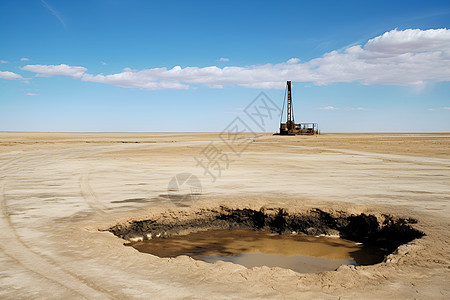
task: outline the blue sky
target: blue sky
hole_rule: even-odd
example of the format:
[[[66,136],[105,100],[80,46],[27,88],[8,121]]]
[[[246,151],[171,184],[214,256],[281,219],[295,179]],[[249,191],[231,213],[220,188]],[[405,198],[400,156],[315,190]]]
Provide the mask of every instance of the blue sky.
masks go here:
[[[133,1],[103,0],[75,1],[0,1],[0,131],[222,131],[262,90],[280,107],[283,100],[285,80],[292,80],[296,122],[318,122],[322,132],[450,131],[450,30],[450,1]],[[273,131],[278,127],[275,121]]]

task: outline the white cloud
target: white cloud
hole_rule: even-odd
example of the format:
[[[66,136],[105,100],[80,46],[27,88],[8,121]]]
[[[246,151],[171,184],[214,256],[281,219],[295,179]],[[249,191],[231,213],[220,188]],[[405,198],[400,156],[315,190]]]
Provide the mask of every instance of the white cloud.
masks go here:
[[[110,84],[122,87],[129,88],[140,88],[152,90],[171,89],[187,89],[190,87],[188,85],[180,83],[179,81],[173,80],[159,80],[158,76],[161,70],[157,69],[153,69],[138,71],[133,70],[126,68],[120,73],[109,75],[104,75],[100,74],[98,75],[84,74],[82,78],[83,81],[87,81],[103,83]],[[174,68],[170,70],[166,70],[166,68],[160,68],[170,72],[178,67],[174,67]]]
[[[230,114],[237,114],[242,113],[242,111],[246,108],[242,107],[236,107],[238,108],[234,108],[234,110],[230,111],[226,111],[223,113]]]
[[[0,78],[3,79],[13,80],[16,79],[22,79],[24,78],[20,75],[12,72],[6,71],[0,71]]]
[[[228,62],[229,60],[229,58],[224,58],[222,57],[218,60],[224,62]]]
[[[34,93],[26,93],[27,96],[35,96],[38,94]]]
[[[427,83],[436,82],[450,81],[450,29],[433,29],[427,30],[409,29],[403,31],[393,30],[368,41],[365,45],[357,45],[338,51],[334,51],[327,53],[321,57],[303,63],[297,58],[291,58],[286,62],[275,64],[252,65],[243,67],[233,66],[220,68],[216,66],[202,67],[184,67],[176,66],[170,69],[164,67],[139,70],[125,69],[120,73],[106,75],[100,74],[96,75],[85,73],[86,69],[82,67],[73,67],[65,65],[53,66],[47,66],[37,65],[24,67],[23,69],[38,73],[38,76],[64,75],[88,81],[99,82],[129,88],[142,88],[151,90],[162,89],[185,89],[203,85],[212,88],[221,88],[225,86],[236,85],[251,88],[276,89],[284,89],[286,80],[290,80],[294,82],[310,82],[316,85],[325,85],[341,82],[359,82],[363,84],[378,84],[411,86],[423,88]]]
[[[393,30],[368,41],[363,47],[359,45],[348,48],[342,52],[334,51],[326,54],[322,57],[306,63],[316,76],[315,84],[322,85],[338,82],[350,82],[357,81],[367,84],[412,85],[421,85],[429,81],[450,81],[450,30],[444,29],[429,30],[409,29],[402,31]]]
[[[293,58],[284,63],[274,64],[255,65],[243,67],[227,67],[221,68],[214,66],[201,68],[195,67],[182,68],[178,66],[171,69],[162,68],[146,69],[140,71],[126,72],[105,76],[99,75],[82,79],[101,81],[105,83],[115,84],[120,77],[120,86],[135,87],[151,87],[158,82],[167,82],[178,83],[174,86],[185,88],[192,85],[201,84],[211,87],[220,87],[228,85],[238,85],[251,88],[274,88],[283,89],[287,79],[296,82],[311,82],[317,85],[325,85],[338,82],[360,82],[364,84],[408,85],[421,86],[428,82],[450,81],[450,30],[445,29],[427,30],[423,31],[418,29],[401,31],[394,30],[368,41],[364,46],[359,45],[351,47],[339,52],[333,51],[321,57],[305,63],[299,63],[298,59]]]
[[[337,110],[354,111],[365,111],[369,110],[367,108],[359,107],[350,107],[340,108],[332,106],[324,106],[326,107],[321,107],[318,109],[323,110]]]
[[[287,63],[290,64],[295,64],[300,62],[300,59],[298,58],[292,58],[288,60]]]
[[[47,8],[50,13],[54,15],[63,26],[66,27],[64,20],[62,18],[58,12],[44,0],[41,0],[41,1],[45,8]]]
[[[321,107],[318,109],[325,110],[336,110],[340,109],[332,106],[324,106],[326,107]]]
[[[446,110],[450,110],[450,107],[442,107],[438,108],[430,108],[427,110],[432,111],[437,111]]]
[[[364,48],[369,51],[374,53],[397,54],[437,51],[444,49],[449,50],[450,31],[446,29],[427,30],[413,29],[408,29],[403,31],[394,30],[387,32],[382,35],[368,41]]]
[[[101,61],[102,66],[103,65],[107,65],[107,63],[103,61]]]
[[[183,68],[176,66],[171,69],[163,68],[144,69],[140,71],[125,69],[121,72],[116,74],[106,75],[101,74],[97,75],[85,74],[81,80],[106,83],[124,87],[135,87],[149,89],[185,89],[197,85],[205,85],[211,88],[221,88],[227,85],[240,85],[245,87],[262,88],[274,88],[283,89],[285,84],[285,80],[279,76],[280,71],[275,70],[287,64],[285,63],[277,65],[268,65],[244,67],[227,67],[221,68],[214,66],[200,68],[198,67],[189,67]]]
[[[8,63],[8,61],[2,60],[0,60],[1,65],[2,64],[4,64]]]
[[[19,60],[21,61],[29,61],[29,58],[26,58],[24,57]]]
[[[37,77],[50,77],[56,75],[69,76],[75,78],[81,78],[87,69],[83,67],[77,66],[69,66],[65,64],[61,64],[59,65],[27,65],[21,68],[21,69],[32,72],[37,73]]]

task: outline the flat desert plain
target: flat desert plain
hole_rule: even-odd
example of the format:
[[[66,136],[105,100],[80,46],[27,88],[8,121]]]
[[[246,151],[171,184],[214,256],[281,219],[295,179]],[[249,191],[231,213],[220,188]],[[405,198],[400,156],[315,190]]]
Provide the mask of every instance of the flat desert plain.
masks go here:
[[[0,137],[0,298],[96,298],[100,299],[115,298],[208,298],[377,299],[450,299],[450,133],[411,134],[324,134],[317,136],[277,136],[263,134],[232,142],[218,133],[31,133],[1,132]],[[104,229],[131,221],[186,216],[202,209],[213,209],[221,206],[232,208],[282,208],[294,212],[317,208],[328,212],[341,211],[353,214],[393,215],[417,220],[413,227],[427,235],[400,247],[381,263],[369,266],[341,266],[336,271],[302,274],[283,268],[256,267],[248,269],[240,265],[225,262],[207,263],[182,256],[174,258],[161,258],[124,246],[125,241]],[[168,197],[168,183],[179,173],[190,173],[198,177],[202,187],[200,197],[182,208]],[[220,168],[204,169],[199,162],[207,163],[207,157],[220,158]]]

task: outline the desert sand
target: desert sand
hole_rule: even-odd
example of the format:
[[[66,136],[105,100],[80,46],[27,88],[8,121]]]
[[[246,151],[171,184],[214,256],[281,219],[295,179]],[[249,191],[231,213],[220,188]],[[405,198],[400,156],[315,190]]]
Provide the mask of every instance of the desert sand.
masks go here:
[[[331,134],[285,137],[264,134],[244,140],[246,148],[237,154],[215,133],[26,133],[0,132],[0,298],[97,298],[101,299],[114,298],[240,298],[343,299],[450,299],[450,133],[409,134]],[[236,264],[221,262],[211,264],[183,256],[175,258],[159,258],[122,245],[127,242],[104,230],[129,221],[172,216],[176,218],[202,209],[222,206],[233,208],[277,207],[297,212],[313,208],[354,213],[389,214],[418,220],[414,227],[427,235],[401,246],[382,263],[370,266],[340,266],[337,271],[302,274],[287,269],[263,267],[249,269]],[[168,196],[168,183],[178,173],[191,173],[198,177],[202,186],[200,197],[185,207],[178,207]],[[215,169],[215,180],[197,163],[207,153],[220,153],[222,167],[220,175]]]

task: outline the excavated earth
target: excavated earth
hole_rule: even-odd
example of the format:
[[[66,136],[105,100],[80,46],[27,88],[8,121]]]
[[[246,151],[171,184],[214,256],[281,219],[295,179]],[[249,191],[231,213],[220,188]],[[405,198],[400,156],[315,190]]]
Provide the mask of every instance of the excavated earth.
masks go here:
[[[312,137],[283,137],[266,134],[249,138],[247,148],[239,155],[234,154],[215,133],[181,134],[101,134],[9,133],[0,133],[0,298],[100,298],[203,298],[374,299],[450,299],[450,208],[450,134],[328,134]],[[123,245],[133,241],[165,237],[209,229],[236,229],[270,230],[282,234],[294,231],[309,235],[331,235],[388,249],[390,253],[380,264],[362,266],[343,265],[335,271],[304,274],[281,268],[259,267],[249,268],[228,262],[205,263],[186,256],[160,258]],[[196,190],[197,198],[182,203],[167,190],[174,175],[191,172],[201,183],[201,191]],[[231,159],[215,180],[197,164],[211,142]]]
[[[216,209],[201,209],[197,211],[187,212],[180,211],[177,216],[170,215],[166,216],[162,215],[158,221],[153,219],[149,220],[133,221],[126,225],[115,225],[108,230],[117,236],[130,241],[140,241],[158,238],[168,238],[175,235],[184,235],[194,232],[209,230],[223,230],[244,229],[263,230],[280,234],[301,233],[306,235],[317,236],[321,235],[330,236],[338,235],[339,237],[377,247],[392,252],[400,246],[423,236],[423,232],[415,229],[410,225],[418,222],[414,219],[398,218],[386,215],[379,216],[362,214],[358,215],[350,215],[340,212],[327,213],[319,209],[314,209],[304,213],[290,214],[284,209],[271,209],[263,208],[256,210],[246,208],[242,209],[231,209],[224,207]]]

